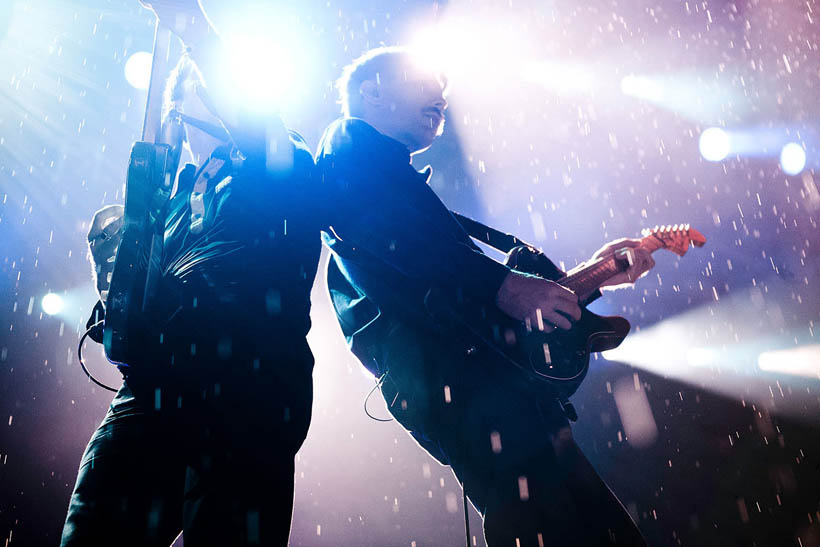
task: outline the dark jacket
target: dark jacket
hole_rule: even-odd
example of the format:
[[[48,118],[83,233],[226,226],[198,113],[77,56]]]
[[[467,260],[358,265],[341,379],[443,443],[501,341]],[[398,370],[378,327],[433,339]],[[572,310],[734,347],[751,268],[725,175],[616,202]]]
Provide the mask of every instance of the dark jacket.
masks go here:
[[[409,151],[402,144],[380,133],[363,120],[350,118],[338,120],[329,126],[321,140],[316,156],[317,166],[334,209],[331,219],[331,228],[323,238],[334,254],[328,273],[329,290],[344,332],[356,355],[374,372],[380,367],[367,358],[367,351],[358,351],[362,344],[377,345],[392,319],[399,318],[423,327],[425,320],[425,300],[431,289],[436,289],[453,302],[469,300],[480,305],[492,305],[498,289],[509,272],[509,268],[487,256],[478,248],[456,219],[427,184],[431,171],[429,167],[419,173],[411,166]]]

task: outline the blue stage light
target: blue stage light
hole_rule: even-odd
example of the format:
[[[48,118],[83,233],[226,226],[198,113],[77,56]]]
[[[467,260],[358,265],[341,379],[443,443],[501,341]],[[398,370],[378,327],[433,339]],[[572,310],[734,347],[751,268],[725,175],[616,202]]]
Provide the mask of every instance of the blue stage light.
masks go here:
[[[133,54],[129,57],[125,64],[124,71],[126,79],[130,85],[137,89],[144,90],[148,89],[150,80],[152,60],[152,56],[149,52],[140,51]]]
[[[802,146],[794,142],[790,142],[783,146],[780,157],[780,162],[781,168],[786,174],[793,175],[797,175],[802,171],[806,164],[806,155]]]
[[[64,306],[63,300],[61,296],[55,293],[48,293],[42,298],[41,305],[44,312],[49,315],[55,315],[61,312]]]
[[[729,135],[723,130],[719,128],[714,127],[704,130],[699,139],[699,150],[704,159],[715,162],[720,161],[726,158],[730,151],[730,142]]]

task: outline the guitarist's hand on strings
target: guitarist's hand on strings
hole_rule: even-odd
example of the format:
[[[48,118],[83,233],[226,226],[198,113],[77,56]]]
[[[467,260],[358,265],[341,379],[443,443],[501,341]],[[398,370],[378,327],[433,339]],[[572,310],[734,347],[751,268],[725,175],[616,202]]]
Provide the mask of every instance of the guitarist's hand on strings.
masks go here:
[[[539,277],[512,271],[507,276],[498,291],[496,298],[496,305],[506,314],[521,321],[529,321],[533,328],[549,332],[557,328],[568,330],[572,327],[572,323],[581,317],[581,311],[577,297],[574,292],[554,282]]]
[[[638,279],[646,275],[655,264],[650,251],[641,246],[641,239],[634,239],[622,238],[609,243],[597,251],[592,257],[592,261],[608,257],[613,255],[624,260],[629,266],[626,271],[617,274],[601,285],[601,288],[613,289],[626,287],[632,285]]]

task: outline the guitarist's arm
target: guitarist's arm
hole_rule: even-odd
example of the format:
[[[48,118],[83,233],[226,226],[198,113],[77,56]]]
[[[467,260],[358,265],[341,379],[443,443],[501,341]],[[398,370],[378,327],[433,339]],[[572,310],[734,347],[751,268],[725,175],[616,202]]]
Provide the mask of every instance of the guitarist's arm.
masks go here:
[[[155,13],[161,25],[166,27],[179,37],[192,59],[196,62],[204,83],[209,89],[209,95],[217,116],[227,125],[235,125],[238,121],[238,114],[228,98],[228,87],[224,81],[224,73],[220,73],[218,59],[222,46],[220,37],[198,0],[139,0],[142,5]]]
[[[324,137],[317,156],[317,163],[334,205],[332,225],[336,235],[350,247],[361,247],[407,278],[439,286],[459,287],[466,293],[481,301],[494,303],[504,312],[518,320],[530,319],[533,325],[544,324],[546,331],[553,325],[566,329],[571,328],[571,321],[581,317],[577,297],[569,290],[556,283],[515,271],[463,243],[456,241],[439,219],[445,219],[446,209],[441,205],[442,215],[435,215],[435,211],[420,211],[402,194],[419,184],[418,173],[408,164],[397,170],[392,162],[383,162],[381,158],[390,154],[390,150],[380,150],[372,128],[362,126],[363,122],[345,120],[342,126]]]

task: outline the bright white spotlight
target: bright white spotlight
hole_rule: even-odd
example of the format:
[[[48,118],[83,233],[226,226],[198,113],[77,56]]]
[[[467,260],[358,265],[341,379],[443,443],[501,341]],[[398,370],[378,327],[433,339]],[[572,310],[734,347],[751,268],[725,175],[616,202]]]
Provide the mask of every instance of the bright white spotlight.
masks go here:
[[[730,142],[729,135],[723,130],[716,127],[705,129],[701,135],[699,141],[699,150],[704,159],[714,162],[720,161],[727,157],[730,151]]]
[[[631,75],[627,75],[621,81],[621,90],[626,95],[648,100],[652,102],[656,102],[662,100],[664,96],[662,85],[657,80],[645,77]]]
[[[480,86],[483,92],[509,87],[510,81],[521,77],[522,65],[522,52],[533,49],[523,42],[524,34],[513,30],[516,26],[507,14],[491,7],[487,7],[479,14],[472,12],[460,14],[451,11],[446,19],[441,20],[434,26],[416,30],[407,42],[420,65],[427,68],[444,72],[451,83],[468,81],[470,86]]]
[[[690,366],[697,367],[707,367],[715,364],[718,360],[717,352],[713,349],[700,347],[692,347],[686,353],[687,362]]]
[[[49,315],[55,315],[61,312],[64,305],[62,297],[60,295],[53,293],[48,293],[42,298],[41,305],[44,312]]]
[[[152,59],[152,55],[148,52],[141,51],[133,54],[127,59],[124,69],[125,77],[129,84],[137,89],[143,90],[147,90],[150,82]]]
[[[758,357],[758,366],[762,371],[774,372],[811,378],[820,378],[820,344],[801,346],[795,348],[762,352]]]
[[[780,157],[780,164],[782,169],[786,174],[793,175],[797,175],[802,171],[806,164],[806,155],[802,146],[794,142],[790,142],[783,146]]]
[[[252,33],[232,36],[226,41],[226,62],[242,101],[249,105],[254,110],[275,111],[281,108],[292,90],[295,79],[294,51],[284,47],[277,35],[269,33],[263,34]]]

